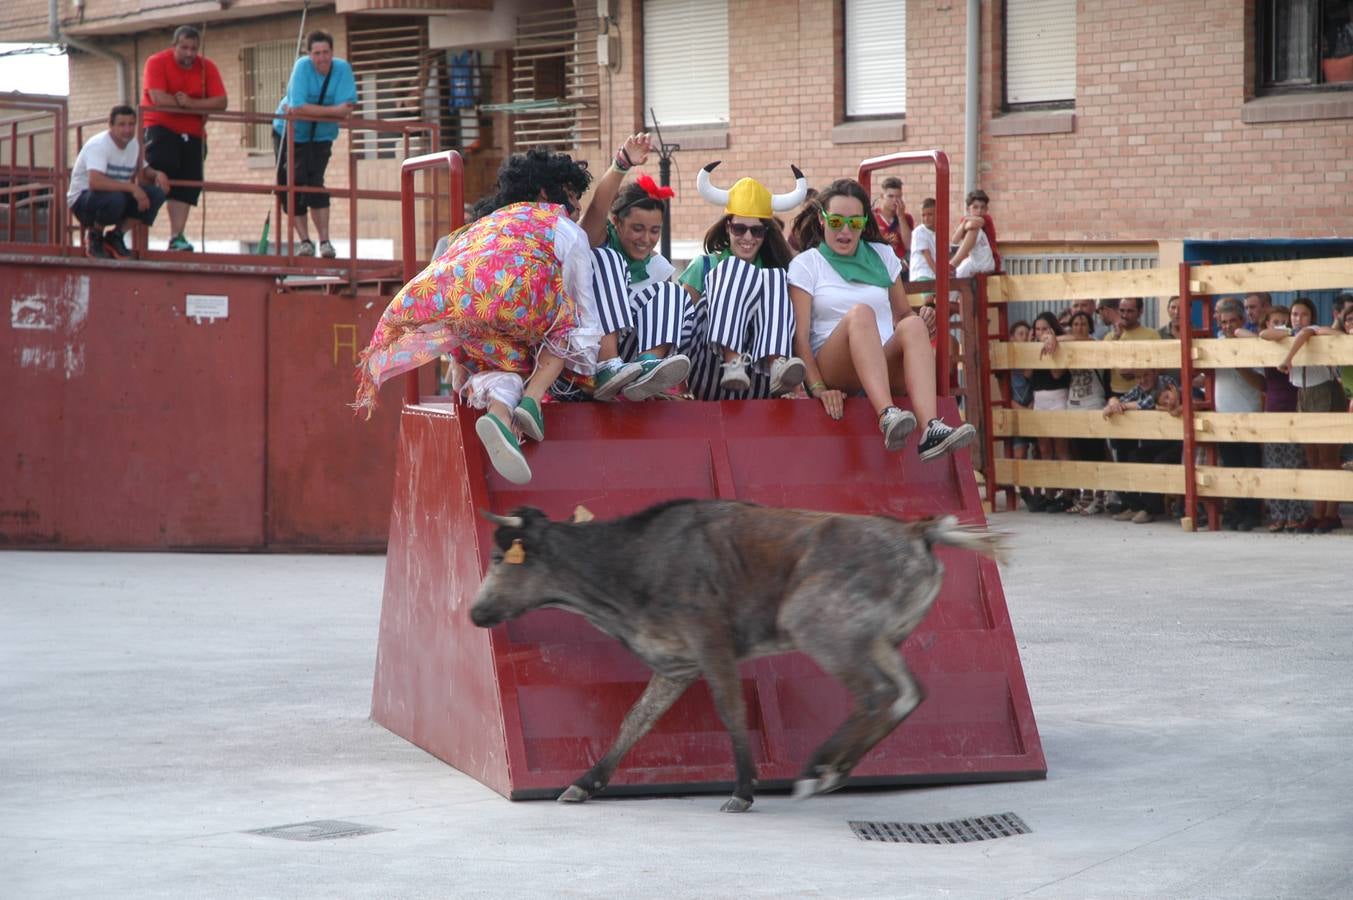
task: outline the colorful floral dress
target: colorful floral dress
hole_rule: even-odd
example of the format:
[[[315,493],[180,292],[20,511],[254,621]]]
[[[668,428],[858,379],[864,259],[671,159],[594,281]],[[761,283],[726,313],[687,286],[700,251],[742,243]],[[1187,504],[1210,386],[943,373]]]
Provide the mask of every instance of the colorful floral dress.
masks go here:
[[[522,203],[506,206],[476,221],[454,235],[445,252],[400,290],[383,314],[368,347],[362,352],[358,365],[359,386],[354,407],[369,414],[374,409],[378,387],[396,375],[417,368],[446,352],[471,374],[489,371],[509,372],[525,376],[534,368],[534,349],[543,345],[568,362],[578,362],[589,372],[584,355],[570,338],[583,319],[578,299],[565,289],[564,266],[557,247],[556,230],[577,228],[560,206],[542,203]]]

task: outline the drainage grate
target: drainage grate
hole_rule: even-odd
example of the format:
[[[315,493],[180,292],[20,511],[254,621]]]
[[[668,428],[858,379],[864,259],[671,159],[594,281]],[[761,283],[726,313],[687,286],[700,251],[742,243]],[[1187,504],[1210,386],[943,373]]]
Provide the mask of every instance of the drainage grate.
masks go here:
[[[1013,812],[993,815],[931,823],[911,823],[850,821],[849,825],[859,839],[867,841],[931,844],[950,844],[975,842],[1031,833],[1031,829]]]
[[[249,831],[245,833],[296,841],[315,841],[362,836],[392,830],[339,820],[318,820]]]

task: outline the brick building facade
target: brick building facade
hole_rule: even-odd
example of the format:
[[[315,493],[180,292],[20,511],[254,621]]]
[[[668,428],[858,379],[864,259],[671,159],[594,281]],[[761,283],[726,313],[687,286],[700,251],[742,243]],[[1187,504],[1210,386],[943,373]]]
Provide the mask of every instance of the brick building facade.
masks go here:
[[[1162,264],[1178,257],[1180,242],[1198,239],[1352,236],[1353,217],[1348,185],[1353,174],[1353,90],[1317,75],[1311,84],[1268,85],[1273,27],[1260,0],[1147,0],[1134,4],[1067,2],[1074,20],[1070,97],[1026,107],[1006,102],[1008,17],[1015,0],[984,0],[979,4],[980,76],[978,159],[964,159],[966,5],[960,1],[892,3],[905,11],[905,37],[893,59],[885,54],[874,65],[905,67],[905,115],[850,117],[846,59],[854,46],[846,25],[849,0],[726,0],[727,34],[727,120],[664,128],[664,137],[682,148],[674,157],[673,238],[696,240],[716,215],[694,192],[694,175],[705,162],[721,158],[724,179],[753,175],[780,191],[788,187],[790,162],[800,165],[814,186],[854,172],[859,159],[902,149],[944,149],[952,164],[950,211],[958,213],[968,166],[990,196],[1004,246],[1036,249],[1094,247],[1158,248]],[[598,8],[611,14],[601,29],[611,65],[597,67],[587,103],[597,125],[572,147],[599,171],[623,137],[644,126],[646,19],[657,0],[577,0],[578,22],[593,30]],[[482,49],[492,46],[497,100],[507,100],[514,52],[527,53],[520,39],[504,47],[501,31],[546,5],[531,0],[468,2],[453,0],[340,0],[338,6],[311,10],[307,26],[333,31],[341,57],[354,16],[376,10],[429,18],[430,47]],[[185,4],[178,21],[207,24],[206,53],[216,61],[232,95],[242,81],[240,49],[254,42],[296,34],[300,3],[239,1],[223,13],[217,4]],[[148,30],[139,0],[85,0],[85,25],[67,18],[62,27],[126,57],[137,89],[145,57],[169,44],[169,30]],[[110,63],[101,56],[71,55],[71,119],[101,117],[116,97]],[[239,146],[239,125],[212,124],[210,177],[233,181],[267,177]],[[210,200],[210,233],[252,240],[262,219],[259,198]],[[513,144],[510,114],[495,111],[472,160],[471,196]],[[44,0],[17,0],[9,23],[0,25],[0,40],[40,40],[46,37]],[[927,173],[901,171],[912,210],[933,190]],[[393,161],[364,167],[375,184],[393,186]],[[1320,16],[1338,16],[1342,0],[1307,0]],[[382,213],[371,218],[372,228],[394,238],[393,219]],[[474,44],[494,16],[499,40]],[[332,184],[347,178],[336,152]],[[705,30],[693,27],[683,38],[693,47]],[[336,236],[345,233],[344,213],[335,212]],[[595,40],[590,29],[574,50]]]

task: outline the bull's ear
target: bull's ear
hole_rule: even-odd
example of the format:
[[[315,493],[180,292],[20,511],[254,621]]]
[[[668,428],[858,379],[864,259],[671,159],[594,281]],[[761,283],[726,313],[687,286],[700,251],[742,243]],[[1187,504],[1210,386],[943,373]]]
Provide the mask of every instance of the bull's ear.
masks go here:
[[[595,517],[592,512],[582,505],[576,506],[571,519],[572,523],[581,523],[593,521]]]
[[[503,553],[503,562],[509,564],[518,565],[524,563],[526,557],[526,553],[523,546],[522,540],[518,538],[513,540],[512,545]]]

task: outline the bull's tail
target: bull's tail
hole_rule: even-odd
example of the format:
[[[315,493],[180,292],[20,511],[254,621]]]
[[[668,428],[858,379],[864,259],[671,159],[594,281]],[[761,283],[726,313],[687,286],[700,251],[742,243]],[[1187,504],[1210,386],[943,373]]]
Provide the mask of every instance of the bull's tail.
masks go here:
[[[953,516],[943,516],[922,523],[926,545],[942,544],[972,551],[993,559],[1000,563],[1008,563],[1009,549],[1008,535],[982,527],[960,525],[957,518]]]

